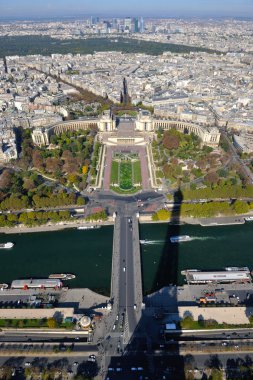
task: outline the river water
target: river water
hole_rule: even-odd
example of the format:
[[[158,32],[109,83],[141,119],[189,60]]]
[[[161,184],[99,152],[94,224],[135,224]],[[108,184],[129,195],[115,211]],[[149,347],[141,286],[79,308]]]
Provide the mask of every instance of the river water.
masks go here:
[[[16,245],[10,250],[0,250],[0,283],[6,282],[10,284],[12,280],[20,278],[46,278],[53,273],[72,273],[76,275],[76,279],[66,282],[70,287],[87,287],[105,294],[109,294],[110,290],[111,272],[111,265],[113,234],[113,226],[105,226],[96,230],[84,230],[68,229],[63,231],[20,234],[0,235],[0,242],[12,241]]]
[[[202,227],[198,225],[183,225],[178,228],[178,234],[183,235],[189,235],[194,238],[192,241],[176,244],[176,248],[178,257],[176,268],[172,268],[176,273],[176,281],[178,286],[184,284],[184,277],[180,274],[183,269],[201,269],[205,270],[214,269],[220,269],[231,266],[248,266],[251,271],[253,268],[253,222],[247,222],[243,225]],[[165,242],[171,234],[171,228],[166,224],[147,224],[141,225],[140,232],[140,239],[147,240],[146,244],[141,244],[144,292],[148,292],[156,287],[154,283],[161,259],[163,254],[170,256],[170,251],[164,252]],[[165,281],[167,284],[175,282],[168,276]],[[167,273],[171,273],[169,267]],[[170,248],[174,248],[172,244]]]
[[[76,279],[65,283],[71,287],[86,287],[107,295],[110,293],[112,245],[113,241],[113,226],[106,226],[97,230],[79,231],[75,229],[70,229],[62,231],[7,235],[0,234],[0,242],[12,241],[16,245],[10,250],[0,250],[0,283],[4,282],[11,283],[12,280],[20,278],[39,278],[46,277],[52,273],[72,273],[76,275]],[[190,236],[194,239],[188,242],[177,244],[176,249],[172,254],[177,255],[177,260],[170,260],[171,250],[164,244],[171,234],[171,228],[166,224],[141,224],[140,229],[140,239],[147,241],[141,245],[144,293],[150,292],[154,287],[154,283],[160,275],[158,268],[163,255],[167,255],[169,264],[161,274],[167,284],[174,282],[170,277],[171,273],[175,273],[176,282],[179,286],[184,283],[184,278],[181,274],[182,269],[221,269],[227,266],[247,266],[253,270],[253,222],[249,222],[244,225],[211,227],[204,227],[193,225],[185,225],[178,227],[177,234]],[[176,246],[170,246],[173,250]]]

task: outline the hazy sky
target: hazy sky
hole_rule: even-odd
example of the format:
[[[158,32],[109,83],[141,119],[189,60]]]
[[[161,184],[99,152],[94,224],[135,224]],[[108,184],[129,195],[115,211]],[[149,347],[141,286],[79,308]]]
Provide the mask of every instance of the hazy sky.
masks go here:
[[[122,16],[127,15],[131,16],[140,15],[151,17],[157,17],[162,16],[166,17],[189,16],[224,16],[253,17],[253,0],[0,0],[0,17],[48,17],[86,15]]]

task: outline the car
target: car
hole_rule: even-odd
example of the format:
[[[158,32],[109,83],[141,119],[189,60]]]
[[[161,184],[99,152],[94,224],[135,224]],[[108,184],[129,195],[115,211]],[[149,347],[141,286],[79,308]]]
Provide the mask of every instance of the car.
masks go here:
[[[25,367],[30,367],[31,365],[31,363],[29,362],[25,362]]]
[[[123,272],[127,271],[126,270],[126,267],[123,267]]]
[[[73,365],[76,366],[80,363],[77,362],[74,362]]]
[[[118,367],[116,368],[116,372],[121,372],[122,370],[122,368]]]
[[[137,305],[135,303],[134,305],[134,310],[136,310],[137,309]]]

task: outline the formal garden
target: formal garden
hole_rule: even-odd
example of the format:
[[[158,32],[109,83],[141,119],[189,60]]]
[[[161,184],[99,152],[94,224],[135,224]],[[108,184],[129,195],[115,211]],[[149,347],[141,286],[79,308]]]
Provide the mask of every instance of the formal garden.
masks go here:
[[[112,163],[111,172],[111,189],[116,192],[122,194],[129,194],[134,193],[141,189],[141,181],[142,183],[141,174],[141,166],[138,154],[129,152],[125,153],[118,152],[114,154]]]

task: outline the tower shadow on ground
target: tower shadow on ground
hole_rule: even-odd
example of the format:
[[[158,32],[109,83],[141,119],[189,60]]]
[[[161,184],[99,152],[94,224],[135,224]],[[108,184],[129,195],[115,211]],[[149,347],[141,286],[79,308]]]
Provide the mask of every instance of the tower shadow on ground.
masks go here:
[[[179,252],[179,243],[172,243],[170,239],[173,236],[180,236],[180,223],[181,207],[183,199],[183,195],[179,187],[178,189],[174,194],[173,204],[171,212],[170,222],[168,224],[165,237],[164,239],[165,243],[163,249],[161,257],[153,284],[152,288],[153,292],[170,285],[177,285],[178,268]]]
[[[180,188],[175,192],[170,220],[166,229],[165,242],[155,278],[153,282],[152,290],[152,294],[144,298],[144,302],[146,306],[142,311],[141,318],[124,351],[120,356],[111,357],[109,368],[114,368],[113,372],[109,371],[105,377],[109,379],[129,379],[134,380],[145,379],[154,380],[159,379],[172,380],[185,380],[184,364],[184,358],[180,353],[179,341],[180,335],[180,330],[170,335],[161,333],[161,327],[170,322],[177,322],[179,319],[179,313],[177,301],[177,285],[179,244],[170,242],[170,237],[180,235],[180,222],[181,206],[183,198]],[[155,316],[160,313],[163,315],[162,320],[156,320]],[[117,368],[122,368],[122,372],[117,372]]]

